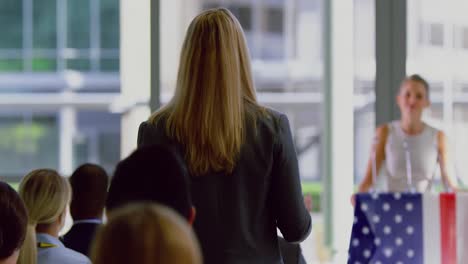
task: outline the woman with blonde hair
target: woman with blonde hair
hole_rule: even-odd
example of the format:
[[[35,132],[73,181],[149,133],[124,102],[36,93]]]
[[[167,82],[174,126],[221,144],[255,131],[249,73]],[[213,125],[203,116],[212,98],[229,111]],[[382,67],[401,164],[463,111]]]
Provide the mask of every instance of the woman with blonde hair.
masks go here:
[[[29,217],[26,239],[20,252],[19,261],[20,264],[41,264],[54,263],[69,264],[90,263],[88,258],[79,253],[64,247],[58,238],[60,231],[64,225],[68,206],[71,199],[71,188],[67,180],[59,175],[56,171],[48,169],[39,169],[31,172],[23,178],[19,188],[19,193],[25,204]]]
[[[0,181],[0,264],[15,264],[17,261],[21,247],[25,239],[28,219],[26,208],[23,202],[15,190],[5,182]]]
[[[92,262],[95,264],[126,264],[130,263],[147,264],[159,263],[163,264],[167,263],[190,264],[201,264],[202,260],[198,243],[187,221],[185,220],[175,212],[167,207],[153,203],[137,203],[124,206],[115,210],[110,213],[108,223],[102,227],[98,232],[92,250]]]
[[[311,228],[311,218],[304,205],[301,189],[297,158],[287,116],[259,105],[257,101],[252,76],[248,51],[243,31],[237,19],[226,9],[220,8],[206,11],[197,16],[189,26],[182,49],[175,95],[169,103],[140,125],[137,145],[168,144],[181,151],[191,175],[191,193],[197,212],[194,228],[201,243],[205,263],[282,263],[277,237],[277,226],[288,242],[300,242],[308,236]]]

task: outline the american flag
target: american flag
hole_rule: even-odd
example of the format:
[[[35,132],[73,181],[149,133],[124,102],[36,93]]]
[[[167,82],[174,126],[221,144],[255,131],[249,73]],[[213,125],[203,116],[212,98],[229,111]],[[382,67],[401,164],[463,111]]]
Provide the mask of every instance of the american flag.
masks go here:
[[[407,193],[374,193],[372,194],[357,194],[356,199],[355,214],[349,248],[349,255],[348,264],[364,264],[368,263],[377,264],[455,264],[468,263],[468,225],[468,199],[468,195],[456,195],[452,193],[433,194]]]

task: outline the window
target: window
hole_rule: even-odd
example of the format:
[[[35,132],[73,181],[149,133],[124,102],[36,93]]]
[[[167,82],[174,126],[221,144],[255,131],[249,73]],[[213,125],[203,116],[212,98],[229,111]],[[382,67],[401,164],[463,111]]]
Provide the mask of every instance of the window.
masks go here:
[[[443,46],[444,42],[444,25],[440,24],[437,24],[433,23],[435,24],[430,24],[430,36],[429,43],[434,46]]]
[[[57,67],[56,59],[55,58],[51,59],[52,58],[38,57],[34,57],[32,61],[32,70],[35,72],[45,72],[56,71]]]
[[[462,30],[462,48],[468,50],[468,27],[464,27]]]
[[[21,115],[8,115],[2,114],[0,117],[0,155],[2,158],[0,160],[1,176],[12,177],[21,177],[31,170],[39,168],[47,168],[58,169],[58,129],[56,116],[52,114],[44,114],[28,112]]]
[[[103,97],[99,92],[103,90],[111,96],[118,94],[119,50],[119,1],[111,0],[90,1],[70,0],[0,0],[0,30],[2,34],[0,45],[0,82],[2,86],[2,96],[15,98],[21,103],[10,105],[0,105],[0,178],[10,181],[17,181],[32,169],[47,167],[61,171],[68,171],[73,163],[74,168],[84,162],[93,161],[103,166],[110,172],[120,158],[120,115],[108,113],[105,103],[99,103]],[[87,88],[79,91],[66,91],[70,96],[65,99],[57,94],[74,85]],[[84,72],[95,71],[94,75],[70,72],[62,73],[66,68]],[[72,161],[63,159],[68,156],[73,149]],[[64,145],[59,143],[72,139],[72,143]],[[36,99],[42,103],[41,107],[37,108]],[[76,132],[65,128],[76,127]],[[14,77],[4,72],[15,73]],[[10,87],[10,78],[15,79]],[[111,72],[115,74],[104,74],[100,72]],[[29,106],[23,102],[34,102]],[[51,104],[46,103],[59,98]],[[105,30],[99,30],[100,25]]]
[[[369,159],[372,142],[375,132],[375,92],[374,88],[375,84],[375,4],[374,0],[354,0],[354,53],[355,57],[354,98],[354,166],[355,183],[358,184],[366,172],[368,159]]]
[[[0,49],[17,49],[22,47],[22,42],[23,38],[22,35],[23,31],[22,12],[23,4],[22,6],[22,1],[16,0],[2,0],[0,3],[0,31],[2,34],[0,44]]]
[[[101,34],[100,39],[102,49],[118,49],[120,41],[119,12],[119,5],[115,3],[119,1],[111,0],[101,0],[101,5],[100,9],[101,15],[100,22],[101,20],[101,28],[100,30]]]
[[[67,65],[67,69],[75,70],[80,71],[89,71],[90,69],[90,60],[88,59],[68,59],[67,61],[66,59]]]
[[[84,110],[86,111],[79,111],[77,117],[77,130],[73,140],[74,158],[73,167],[75,168],[84,163],[95,163],[105,168],[108,173],[112,173],[116,165],[120,159],[120,115],[103,112]]]
[[[56,0],[34,0],[33,3],[33,45],[34,49],[56,49],[57,45],[57,19]]]
[[[270,7],[265,9],[265,21],[264,28],[265,26],[265,31],[269,33],[279,34],[283,34],[284,30],[284,13],[282,8],[272,7]]]
[[[101,59],[100,64],[100,68],[101,72],[118,72],[120,68],[120,62],[118,58],[114,58],[116,59]]]
[[[244,5],[230,5],[228,8],[236,17],[239,21],[245,31],[250,31],[253,29],[252,20],[252,9],[250,6]]]
[[[23,63],[22,59],[18,59],[0,58],[0,73],[5,72],[15,72],[22,71],[23,69]]]
[[[284,12],[283,8],[275,7],[271,7],[265,6],[262,11],[263,19],[263,24],[261,30],[257,33],[262,41],[261,45],[257,46],[257,51],[260,50],[260,52],[255,54],[260,54],[260,58],[264,60],[283,60],[285,56],[285,45],[286,37],[284,33]],[[290,36],[291,38],[294,36]]]
[[[61,71],[67,69],[87,72],[90,71],[119,72],[119,18],[119,2],[112,0],[89,1],[65,0],[5,0],[0,2],[0,32],[2,32],[2,39],[0,43],[0,72],[8,72],[31,71],[40,73]]]
[[[441,47],[444,45],[444,25],[437,23],[432,23],[420,22],[419,25],[419,39],[421,44],[430,46]]]
[[[467,183],[468,179],[466,158],[468,154],[467,142],[466,140],[468,108],[467,92],[468,82],[466,75],[468,50],[468,20],[466,14],[461,10],[466,10],[466,1],[451,1],[441,9],[441,1],[423,0],[408,1],[408,24],[419,23],[427,26],[427,32],[421,35],[426,37],[427,42],[423,41],[419,44],[438,46],[444,46],[442,55],[440,50],[427,49],[409,41],[408,45],[416,48],[409,50],[407,61],[407,72],[420,74],[430,82],[430,93],[431,107],[423,114],[423,119],[431,125],[444,131],[448,138],[449,148],[451,156],[450,164],[456,168],[455,175],[451,175]],[[453,45],[444,44],[444,30],[448,30],[453,26]],[[437,21],[437,23],[427,23],[427,21]],[[425,30],[423,25],[420,30]]]
[[[67,23],[67,48],[86,49],[90,49],[90,1],[79,1],[75,0],[73,1],[67,1],[67,15],[68,19]]]

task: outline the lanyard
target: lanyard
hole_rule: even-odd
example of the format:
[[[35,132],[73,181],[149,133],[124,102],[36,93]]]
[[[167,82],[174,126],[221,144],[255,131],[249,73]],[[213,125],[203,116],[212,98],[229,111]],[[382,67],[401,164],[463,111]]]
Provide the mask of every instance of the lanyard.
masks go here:
[[[98,219],[89,219],[85,220],[78,220],[74,221],[74,223],[72,224],[77,225],[75,224],[89,223],[98,224],[102,224],[102,220]]]
[[[39,242],[37,244],[38,248],[44,249],[47,248],[52,248],[57,247],[57,245],[49,243]]]

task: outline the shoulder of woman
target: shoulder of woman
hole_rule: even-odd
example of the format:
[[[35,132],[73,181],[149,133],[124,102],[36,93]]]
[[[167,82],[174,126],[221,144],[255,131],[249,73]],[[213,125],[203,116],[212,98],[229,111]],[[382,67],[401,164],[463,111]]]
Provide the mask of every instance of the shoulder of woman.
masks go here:
[[[445,148],[447,143],[447,138],[444,132],[440,130],[438,130],[437,133],[437,143],[440,149],[441,148]]]
[[[274,119],[278,120],[282,114],[283,116],[284,114],[273,109],[266,107],[261,106],[261,108],[254,110],[257,111],[264,113],[264,117],[265,116],[267,117],[265,118]]]
[[[270,108],[264,107],[263,106],[253,109],[249,109],[254,112],[253,113],[254,119],[256,119],[257,124],[262,124],[262,123],[274,129],[274,130],[278,130],[281,126],[281,120],[283,115],[284,117],[284,114]]]
[[[382,136],[386,137],[388,135],[390,128],[389,130],[389,126],[392,124],[390,123],[385,124],[381,125],[376,128],[376,135],[378,136]]]

